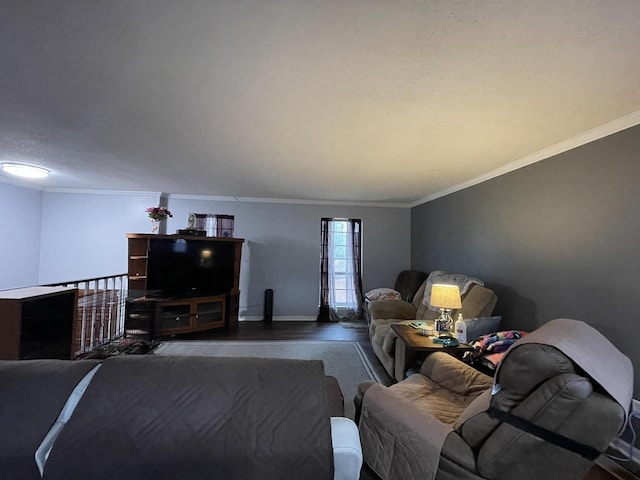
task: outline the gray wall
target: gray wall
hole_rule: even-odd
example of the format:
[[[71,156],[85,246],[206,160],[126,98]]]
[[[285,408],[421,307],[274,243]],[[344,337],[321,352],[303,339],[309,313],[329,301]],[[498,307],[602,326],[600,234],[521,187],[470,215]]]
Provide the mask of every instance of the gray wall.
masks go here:
[[[42,193],[38,191],[0,182],[0,289],[4,289],[32,285],[38,282],[38,272],[40,256],[40,236]]]
[[[412,209],[412,268],[428,271],[438,269],[469,274],[481,278],[498,293],[497,313],[503,315],[506,327],[530,330],[554,318],[565,317],[583,320],[596,328],[633,361],[635,372],[635,398],[640,398],[640,351],[637,347],[640,330],[640,246],[640,127],[635,127]]]
[[[265,288],[274,289],[274,319],[300,318],[310,319],[316,316],[319,296],[320,219],[325,216],[359,218],[363,220],[363,286],[366,290],[382,286],[392,286],[398,272],[410,266],[410,209],[404,208],[310,205],[229,201],[169,196],[165,203],[173,213],[166,226],[167,233],[175,233],[177,229],[186,227],[188,212],[228,214],[235,215],[235,236],[245,239],[241,272],[240,316],[262,318]],[[92,192],[86,193],[48,192],[44,193],[0,183],[0,199],[3,207],[0,212],[0,224],[10,235],[3,235],[0,241],[0,288],[4,289],[36,284],[61,282],[122,273],[127,271],[127,232],[150,232],[150,223],[144,211],[146,207],[159,204],[160,194]]]
[[[264,290],[270,288],[274,290],[274,317],[316,317],[319,297],[320,218],[328,217],[360,218],[363,222],[363,287],[365,291],[382,286],[392,286],[398,272],[409,267],[410,260],[410,210],[406,208],[395,208],[289,204],[281,203],[234,202],[184,199],[169,197],[169,205],[174,217],[168,226],[168,233],[185,227],[188,212],[227,214],[235,216],[235,236],[246,240],[243,246],[243,262],[241,272],[241,316],[261,318],[263,314]]]

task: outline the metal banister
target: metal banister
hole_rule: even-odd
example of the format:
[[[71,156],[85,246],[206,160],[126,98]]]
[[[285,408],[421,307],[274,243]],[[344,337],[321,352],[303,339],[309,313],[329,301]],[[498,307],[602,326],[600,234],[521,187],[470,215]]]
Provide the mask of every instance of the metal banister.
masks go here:
[[[128,292],[128,286],[127,273],[49,284],[45,286],[53,286],[74,287],[78,289],[78,302],[74,330],[73,349],[76,357],[87,353],[110,344],[124,337],[125,304]]]

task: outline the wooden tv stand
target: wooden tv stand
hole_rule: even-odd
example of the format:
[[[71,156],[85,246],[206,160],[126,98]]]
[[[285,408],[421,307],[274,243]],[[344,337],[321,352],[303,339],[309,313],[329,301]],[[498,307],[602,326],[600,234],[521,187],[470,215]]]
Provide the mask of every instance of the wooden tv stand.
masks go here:
[[[128,267],[129,297],[126,304],[125,332],[129,335],[144,336],[150,338],[187,333],[218,328],[237,328],[239,308],[239,279],[242,244],[244,240],[239,238],[178,235],[164,235],[128,233]],[[153,242],[160,239],[177,240],[193,243],[200,242],[213,250],[217,248],[226,255],[232,255],[233,259],[226,259],[233,264],[232,270],[222,272],[230,277],[224,279],[224,284],[231,286],[227,290],[203,295],[176,295],[168,296],[161,292],[149,289],[149,274],[150,255],[154,255],[152,247]]]

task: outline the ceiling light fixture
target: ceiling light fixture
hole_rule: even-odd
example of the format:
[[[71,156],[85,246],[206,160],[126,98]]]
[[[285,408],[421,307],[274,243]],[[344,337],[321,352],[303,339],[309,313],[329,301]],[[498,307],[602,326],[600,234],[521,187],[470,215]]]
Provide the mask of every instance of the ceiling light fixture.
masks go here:
[[[0,166],[4,172],[19,177],[32,179],[43,178],[47,177],[51,172],[47,169],[42,167],[25,164],[8,162],[2,162]]]

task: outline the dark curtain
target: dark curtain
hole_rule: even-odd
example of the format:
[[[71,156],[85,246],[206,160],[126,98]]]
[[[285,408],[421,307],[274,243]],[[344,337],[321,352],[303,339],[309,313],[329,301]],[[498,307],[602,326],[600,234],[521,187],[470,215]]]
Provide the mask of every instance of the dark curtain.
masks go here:
[[[330,303],[329,266],[329,237],[332,233],[331,223],[333,218],[321,218],[321,225],[320,287],[320,300],[319,313],[317,319],[318,322],[336,322],[341,319],[335,310],[331,308]],[[364,296],[362,290],[361,267],[361,220],[357,219],[349,219],[352,248],[352,257],[354,276],[353,280],[357,303],[356,310],[353,316],[359,319],[363,318],[364,314],[363,304],[364,300]]]
[[[352,256],[354,276],[354,288],[357,300],[357,308],[355,315],[357,319],[364,319],[364,296],[362,286],[361,267],[362,263],[361,242],[362,238],[361,231],[361,221],[357,219],[351,219],[352,249]]]
[[[320,270],[320,300],[319,313],[317,319],[318,322],[332,322],[329,301],[329,276],[328,272],[329,266],[329,254],[328,249],[330,222],[331,218],[321,218],[321,247]]]

